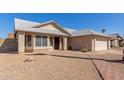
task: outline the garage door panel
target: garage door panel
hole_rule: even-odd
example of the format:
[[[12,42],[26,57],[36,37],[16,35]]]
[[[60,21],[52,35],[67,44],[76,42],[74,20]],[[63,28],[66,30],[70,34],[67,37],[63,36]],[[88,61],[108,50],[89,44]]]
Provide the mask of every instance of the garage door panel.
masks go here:
[[[95,43],[95,51],[106,50],[107,50],[107,41],[98,41],[98,39]]]

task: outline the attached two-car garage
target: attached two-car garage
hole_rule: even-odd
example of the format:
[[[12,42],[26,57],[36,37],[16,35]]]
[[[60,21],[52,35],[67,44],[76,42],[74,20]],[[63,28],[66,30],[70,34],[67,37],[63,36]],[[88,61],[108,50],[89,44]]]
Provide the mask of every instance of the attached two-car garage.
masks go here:
[[[110,39],[111,37],[107,35],[97,32],[94,31],[90,29],[86,29],[78,31],[73,31],[72,35],[69,39],[68,42],[68,46],[71,47],[72,50],[77,50],[88,49],[90,51],[98,51],[110,49]]]
[[[110,48],[110,41],[109,43],[110,38],[109,37],[94,35],[87,35],[85,36],[79,36],[70,38],[69,42],[69,46],[71,46],[72,50],[81,50],[85,48],[86,48],[90,51],[99,51],[106,50]]]

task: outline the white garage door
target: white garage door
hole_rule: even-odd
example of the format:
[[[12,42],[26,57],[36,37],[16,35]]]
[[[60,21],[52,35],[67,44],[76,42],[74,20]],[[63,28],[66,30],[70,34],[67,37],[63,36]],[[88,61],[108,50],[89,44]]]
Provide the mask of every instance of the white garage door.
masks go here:
[[[107,41],[96,41],[95,44],[95,51],[106,50],[107,50]]]

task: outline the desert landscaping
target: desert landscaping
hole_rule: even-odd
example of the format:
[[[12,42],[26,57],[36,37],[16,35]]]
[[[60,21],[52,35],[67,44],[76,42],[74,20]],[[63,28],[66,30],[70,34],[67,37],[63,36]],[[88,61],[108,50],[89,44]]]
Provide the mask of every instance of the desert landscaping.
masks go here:
[[[53,52],[44,53],[24,54],[0,54],[0,79],[56,79],[77,79],[101,79],[98,73],[94,67],[90,60],[88,60],[88,56],[86,55],[81,55],[78,53],[59,51],[55,51]],[[31,62],[25,59],[33,59],[33,61]],[[56,55],[53,54],[57,53],[56,54]],[[76,55],[76,56],[73,55],[77,54]],[[83,57],[84,59],[81,58]],[[72,59],[71,57],[72,55]],[[68,57],[65,57],[66,56]]]
[[[124,69],[123,71],[124,64],[120,61],[122,56],[120,50],[113,50],[98,52],[91,52],[85,53],[78,51],[71,51],[57,50],[49,51],[43,50],[45,51],[37,51],[33,53],[27,53],[19,54],[11,52],[9,53],[5,53],[1,52],[0,55],[0,79],[15,80],[92,80],[111,79],[124,79],[124,77],[119,77],[119,75],[122,76],[124,76],[121,74],[124,74]],[[96,65],[96,68],[92,62],[93,60]],[[100,76],[99,71],[103,76],[103,78]],[[114,73],[113,69],[115,69],[116,67],[116,71]],[[112,66],[108,67],[108,64]],[[107,53],[110,52],[112,53]]]

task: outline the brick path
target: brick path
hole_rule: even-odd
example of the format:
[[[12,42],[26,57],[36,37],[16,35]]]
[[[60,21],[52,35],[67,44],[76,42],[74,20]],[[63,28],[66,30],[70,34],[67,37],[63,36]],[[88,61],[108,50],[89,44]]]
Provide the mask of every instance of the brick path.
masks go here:
[[[93,62],[96,66],[102,76],[105,80],[124,80],[124,73],[120,71],[118,71],[120,70],[112,66],[110,62],[106,62],[105,60],[101,60],[96,58],[95,55],[89,55],[89,56],[92,60]]]

